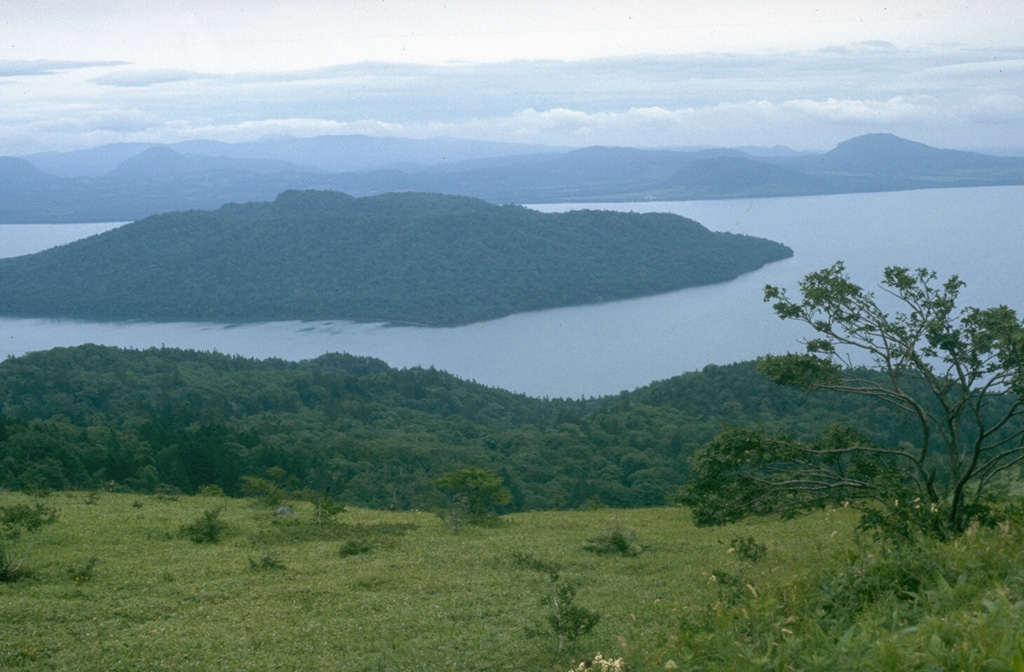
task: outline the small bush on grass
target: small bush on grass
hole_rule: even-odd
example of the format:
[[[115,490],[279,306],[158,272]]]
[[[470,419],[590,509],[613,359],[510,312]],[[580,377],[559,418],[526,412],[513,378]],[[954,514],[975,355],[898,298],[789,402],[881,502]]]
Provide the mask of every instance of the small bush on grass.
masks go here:
[[[636,557],[650,548],[649,546],[638,543],[636,530],[626,530],[618,520],[614,527],[604,534],[587,540],[584,544],[584,550],[601,555],[621,555],[627,557]]]
[[[532,635],[554,634],[557,639],[557,651],[561,652],[567,642],[572,642],[590,633],[601,619],[600,614],[574,603],[577,590],[576,585],[561,579],[561,566],[556,563],[542,560],[528,554],[516,551],[512,553],[512,563],[514,567],[538,572],[545,575],[550,583],[550,593],[541,599],[541,603],[551,608],[546,620],[548,628],[532,628],[527,631]]]
[[[223,489],[218,484],[208,484],[203,486],[202,487],[198,494],[203,497],[218,498],[222,498],[227,496]]]
[[[344,512],[346,507],[344,503],[336,500],[331,496],[329,490],[319,491],[311,489],[301,489],[294,494],[299,498],[308,501],[314,506],[314,519],[318,525],[322,525],[338,514]]]
[[[252,558],[248,558],[249,568],[254,571],[267,570],[276,570],[285,569],[285,565],[276,553],[269,551],[257,560]]]
[[[369,553],[374,547],[374,542],[366,538],[360,537],[350,539],[340,545],[339,552],[339,556],[344,557]]]
[[[1024,631],[1024,588],[1019,569],[1020,548],[1024,545],[1024,527],[1019,520],[991,528],[981,528],[945,542],[925,537],[912,544],[861,540],[853,547],[822,555],[820,569],[796,582],[753,590],[740,575],[717,571],[713,575],[726,599],[686,611],[669,655],[682,669],[711,671],[745,669],[856,670],[1024,670],[1024,651],[1019,633]]]
[[[96,557],[90,557],[76,567],[72,567],[69,572],[76,586],[81,585],[88,582],[92,579],[97,559]]]
[[[466,524],[470,522],[470,515],[467,507],[457,502],[453,502],[446,507],[436,510],[435,513],[439,519],[443,521],[450,528],[453,533],[458,534]]]
[[[33,506],[26,504],[18,504],[0,507],[0,582],[10,582],[24,576],[23,564],[31,552],[40,529],[45,526],[54,523],[57,519],[58,513],[57,509],[38,503]]]
[[[757,541],[752,537],[749,536],[745,538],[734,538],[730,544],[730,549],[736,556],[739,561],[755,564],[764,559],[768,551],[766,544]]]
[[[220,518],[223,508],[219,508],[205,510],[200,517],[191,523],[181,526],[180,531],[182,535],[196,543],[217,543],[226,532],[227,526]]]

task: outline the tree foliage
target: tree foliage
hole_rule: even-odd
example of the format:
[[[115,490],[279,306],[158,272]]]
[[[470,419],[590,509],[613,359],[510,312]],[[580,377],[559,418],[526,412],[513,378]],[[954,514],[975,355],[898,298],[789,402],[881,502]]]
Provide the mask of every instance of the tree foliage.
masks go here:
[[[907,417],[871,398],[824,391],[807,393],[774,384],[759,373],[754,362],[708,367],[628,392],[589,400],[538,399],[466,381],[434,369],[395,369],[376,359],[332,354],[301,362],[254,359],[166,348],[135,350],[88,345],[32,353],[0,363],[0,488],[40,491],[66,489],[152,491],[167,487],[191,494],[213,484],[230,496],[272,494],[275,488],[258,493],[251,488],[272,485],[291,501],[309,489],[354,506],[431,510],[446,503],[434,481],[444,474],[470,464],[499,473],[512,496],[507,510],[584,507],[597,502],[613,507],[658,506],[689,477],[688,457],[718,433],[724,423],[763,427],[770,433],[784,433],[811,442],[835,421],[856,425],[867,439],[882,446],[917,441],[919,432]]]
[[[601,614],[575,603],[577,588],[576,583],[562,579],[563,567],[558,563],[541,559],[523,552],[515,551],[512,555],[512,564],[515,568],[531,570],[545,575],[549,583],[548,593],[542,601],[551,609],[546,619],[547,631],[557,637],[557,651],[561,652],[567,642],[572,642],[590,633],[601,619]],[[543,629],[531,628],[527,631],[533,634],[545,634]]]
[[[698,522],[720,523],[750,514],[774,512],[790,513],[836,501],[875,502],[882,506],[868,507],[866,522],[908,533],[923,529],[941,536],[957,535],[986,510],[986,495],[994,479],[1024,458],[1024,326],[1013,310],[1005,306],[981,309],[956,305],[963,283],[956,275],[940,283],[932,270],[891,267],[885,269],[879,297],[852,282],[841,263],[810,274],[800,284],[801,299],[791,299],[782,288],[766,286],[765,297],[782,319],[805,323],[817,333],[805,342],[805,352],[759,358],[759,369],[774,381],[808,390],[828,390],[881,401],[918,427],[914,441],[873,443],[849,429],[833,428],[811,444],[753,430],[728,429],[699,453],[695,461],[697,477],[682,493],[682,500],[694,504]]]
[[[470,521],[481,522],[496,514],[498,510],[511,502],[511,493],[504,485],[504,479],[492,470],[470,466],[445,474],[437,480],[438,487],[447,492],[456,506],[463,507],[468,514]]]

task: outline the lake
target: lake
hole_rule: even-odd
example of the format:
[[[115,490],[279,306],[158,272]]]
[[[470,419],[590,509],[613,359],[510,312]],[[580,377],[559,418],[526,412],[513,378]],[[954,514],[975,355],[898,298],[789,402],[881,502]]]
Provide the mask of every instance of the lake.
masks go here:
[[[1019,280],[1024,241],[1021,217],[1024,187],[990,187],[865,194],[721,201],[531,205],[547,212],[583,208],[673,212],[693,219],[713,230],[750,234],[783,242],[795,251],[793,258],[769,265],[731,282],[632,300],[527,313],[457,328],[429,328],[331,321],[240,324],[116,322],[0,318],[0,358],[53,347],[93,343],[139,348],[163,345],[265,358],[308,359],[330,351],[377,357],[396,367],[432,366],[478,382],[536,396],[577,398],[613,394],[706,366],[752,359],[759,355],[800,349],[799,339],[810,335],[806,329],[780,321],[762,300],[762,287],[768,283],[796,290],[798,281],[807,273],[843,260],[854,281],[874,287],[887,264],[936,269],[942,279],[956,272],[966,283],[962,303],[981,307],[1006,304],[1024,313],[1024,288]],[[0,257],[26,254],[119,226],[112,223],[67,225],[0,225]]]

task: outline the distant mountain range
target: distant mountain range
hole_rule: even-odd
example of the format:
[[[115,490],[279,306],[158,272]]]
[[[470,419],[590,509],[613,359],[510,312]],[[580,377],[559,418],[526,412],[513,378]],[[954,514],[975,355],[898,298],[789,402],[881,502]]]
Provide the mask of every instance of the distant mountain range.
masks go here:
[[[0,157],[0,222],[69,222],[134,220],[166,211],[216,208],[227,203],[271,200],[287,189],[333,190],[356,196],[402,191],[430,192],[477,197],[495,203],[587,202],[747,198],[956,187],[1024,184],[1024,157],[1004,157],[936,148],[883,133],[853,138],[822,154],[800,154],[786,148],[677,150],[594,147],[580,149],[457,140],[421,140],[351,136],[324,136],[313,138],[274,138],[239,144],[199,141],[168,145],[120,144],[73,152],[40,154],[24,157]]]
[[[271,202],[226,205],[214,211],[184,211],[149,217],[57,248],[0,261],[0,315],[112,319],[246,321],[339,319],[445,325],[471,323],[525,311],[638,297],[725,281],[793,254],[785,245],[755,237],[710,231],[694,221],[666,213],[645,214],[584,210],[547,215],[521,206],[501,206],[466,197],[416,193],[388,194],[359,198],[327,191],[286,191]],[[134,174],[146,180],[142,165]]]

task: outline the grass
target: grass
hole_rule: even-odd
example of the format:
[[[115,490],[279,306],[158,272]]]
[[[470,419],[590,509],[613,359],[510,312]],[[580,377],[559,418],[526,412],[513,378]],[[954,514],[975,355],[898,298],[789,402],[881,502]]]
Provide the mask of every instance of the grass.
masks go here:
[[[792,586],[820,586],[823,568],[851,563],[853,517],[845,511],[823,513],[788,522],[769,520],[714,529],[694,529],[686,512],[672,508],[523,513],[506,516],[498,526],[464,526],[458,534],[435,515],[419,512],[385,512],[350,508],[328,523],[316,525],[312,506],[294,501],[295,519],[282,519],[254,501],[204,497],[150,497],[111,493],[54,493],[44,500],[61,511],[59,521],[41,530],[28,563],[28,578],[0,585],[3,636],[0,640],[0,670],[492,670],[565,672],[593,654],[625,659],[635,669],[813,669],[805,660],[804,667],[760,665],[756,641],[744,659],[742,628],[752,633],[761,619],[779,617],[783,595],[810,597]],[[594,631],[558,654],[555,636],[528,636],[547,616],[545,576],[513,567],[514,551],[561,565],[563,576],[579,585],[575,602],[603,616]],[[638,556],[588,553],[583,545],[610,530],[626,531],[647,548]],[[195,543],[181,530],[216,508],[224,530],[218,543]],[[1005,599],[1007,624],[995,644],[1010,662],[1021,609]],[[766,544],[768,554],[756,562],[739,557],[730,543],[737,538]],[[696,663],[704,647],[722,647],[716,636],[738,649],[728,661]],[[943,602],[944,618],[960,619],[959,603],[984,613],[984,603],[966,595]],[[0,506],[32,499],[17,493],[3,493]],[[715,619],[735,632],[702,632]],[[961,549],[964,572],[975,562]],[[812,642],[810,618],[805,630],[797,634]],[[727,586],[712,575],[736,579]]]

